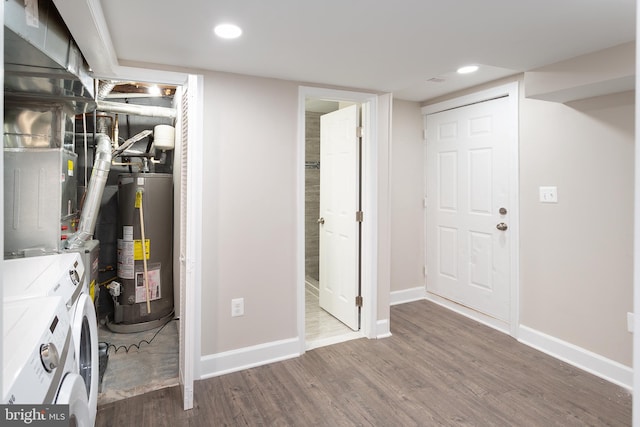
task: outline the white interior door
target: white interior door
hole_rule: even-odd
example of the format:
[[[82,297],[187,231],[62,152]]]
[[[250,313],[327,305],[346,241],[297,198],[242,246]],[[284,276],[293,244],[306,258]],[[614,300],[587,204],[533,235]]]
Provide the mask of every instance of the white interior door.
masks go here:
[[[359,329],[359,310],[355,303],[358,292],[359,224],[356,219],[356,213],[359,209],[359,140],[357,133],[359,111],[357,104],[321,116],[321,138],[320,159],[321,163],[320,184],[320,220],[319,301],[322,308],[354,330]]]
[[[427,291],[508,323],[510,311],[510,235],[509,226],[510,199],[509,167],[508,96],[433,114],[427,116],[427,264],[428,270]]]
[[[193,408],[194,400],[194,386],[195,370],[194,361],[198,352],[196,348],[196,283],[199,279],[196,267],[200,262],[199,258],[201,251],[201,219],[199,215],[201,211],[200,200],[201,188],[199,183],[202,175],[201,149],[202,135],[201,102],[202,76],[189,75],[187,84],[182,87],[181,105],[177,106],[180,112],[176,130],[177,151],[176,156],[176,169],[180,174],[174,176],[179,194],[178,212],[179,224],[179,245],[177,249],[179,266],[179,287],[178,298],[180,318],[179,329],[179,379],[183,400],[183,409],[187,410]]]

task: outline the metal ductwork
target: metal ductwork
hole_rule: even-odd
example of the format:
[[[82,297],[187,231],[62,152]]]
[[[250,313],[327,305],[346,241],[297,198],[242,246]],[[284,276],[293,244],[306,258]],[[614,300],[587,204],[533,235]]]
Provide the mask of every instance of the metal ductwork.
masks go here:
[[[65,245],[67,249],[76,249],[80,247],[87,241],[92,239],[102,198],[103,192],[105,188],[111,165],[112,153],[112,146],[110,138],[104,134],[98,134],[96,138],[97,143],[95,160],[84,205],[83,207],[77,232],[68,238]]]
[[[70,105],[76,114],[95,110],[94,93],[94,81],[89,72],[88,67],[78,47],[52,2],[44,0],[33,1],[28,9],[22,0],[5,0],[4,11],[4,64],[5,68],[4,87],[5,96],[64,102]]]

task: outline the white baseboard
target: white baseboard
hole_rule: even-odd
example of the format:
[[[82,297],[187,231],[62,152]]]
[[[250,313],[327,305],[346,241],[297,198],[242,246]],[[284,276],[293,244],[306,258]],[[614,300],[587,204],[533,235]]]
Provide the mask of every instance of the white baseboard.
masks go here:
[[[379,339],[384,338],[390,337],[392,335],[390,329],[390,324],[389,319],[385,319],[381,320],[376,321],[376,333],[375,338]]]
[[[229,351],[221,353],[203,356],[200,360],[200,379],[205,379],[264,365],[293,358],[300,356],[300,342],[297,338],[293,338]],[[339,337],[329,339],[325,342],[318,341],[306,349],[307,350],[325,345],[333,344],[364,336],[359,331]],[[385,338],[391,336],[388,319],[377,321],[375,338]]]
[[[509,324],[503,321],[486,315],[477,311],[456,303],[447,299],[438,296],[432,293],[426,293],[426,299],[431,302],[435,303],[473,320],[493,328],[501,332],[511,335]]]
[[[300,341],[295,338],[268,343],[201,357],[200,362],[200,379],[204,379],[239,371],[300,356]]]
[[[521,325],[518,332],[518,340],[522,343],[620,386],[632,391],[633,377],[633,369],[585,349],[528,327]],[[300,356],[300,343],[297,338],[293,338],[201,357],[200,362],[200,380],[239,371]],[[385,338],[391,336],[389,319],[377,320],[376,327],[376,338]]]
[[[526,326],[520,325],[519,329],[518,340],[527,345],[606,380],[625,388],[631,391],[633,387],[633,369],[585,349],[533,329]]]
[[[426,295],[426,289],[423,285],[419,287],[415,287],[398,291],[394,291],[390,293],[390,306],[406,303],[425,299]]]

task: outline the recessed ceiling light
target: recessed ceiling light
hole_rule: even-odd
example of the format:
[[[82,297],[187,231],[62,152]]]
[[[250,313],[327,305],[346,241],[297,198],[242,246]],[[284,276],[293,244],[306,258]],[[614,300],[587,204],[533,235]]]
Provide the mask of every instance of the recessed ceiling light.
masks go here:
[[[464,66],[458,69],[457,72],[457,73],[462,74],[467,74],[472,73],[478,70],[479,67],[476,65],[470,65],[468,66]]]
[[[232,39],[240,37],[242,33],[242,29],[236,25],[232,24],[219,24],[214,29],[214,33],[219,37],[227,39]]]

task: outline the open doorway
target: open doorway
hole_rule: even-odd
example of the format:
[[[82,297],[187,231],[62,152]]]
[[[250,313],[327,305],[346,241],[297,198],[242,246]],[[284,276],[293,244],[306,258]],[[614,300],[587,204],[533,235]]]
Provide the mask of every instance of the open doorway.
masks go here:
[[[99,245],[99,255],[96,264],[98,271],[95,301],[99,323],[98,336],[101,363],[99,405],[157,389],[178,384],[180,297],[179,277],[180,265],[174,261],[174,242],[180,241],[180,234],[173,232],[181,217],[174,214],[174,195],[179,199],[181,190],[175,177],[181,174],[180,156],[181,140],[175,141],[175,127],[179,130],[181,87],[140,82],[100,80],[97,111],[86,122],[84,138],[79,138],[80,142],[88,142],[88,146],[79,149],[87,158],[92,156],[92,133],[108,134],[112,145],[112,157],[97,223],[95,236]],[[141,240],[140,230],[149,246],[147,257],[137,256],[126,248]],[[145,273],[155,294],[138,293],[146,282]],[[91,173],[90,162],[81,162],[85,178]],[[146,218],[140,213],[147,209]]]
[[[361,125],[359,103],[313,98],[306,98],[305,103],[305,330],[307,349],[342,341],[360,336],[360,311],[356,299],[360,294],[360,231],[355,212],[360,210],[360,136],[357,132]]]
[[[135,96],[129,93],[119,95],[112,89],[112,98],[129,100],[124,104],[145,104],[144,111],[148,114],[133,114],[137,110],[127,107],[119,122],[120,126],[124,126],[113,139],[119,139],[135,119],[143,128],[156,123],[159,113],[172,112],[167,123],[175,126],[175,151],[164,153],[170,149],[161,144],[160,136],[154,127],[154,139],[151,145],[159,149],[164,168],[153,172],[164,172],[172,182],[173,191],[167,189],[168,206],[159,211],[152,209],[153,215],[164,215],[172,218],[172,226],[165,226],[163,238],[169,242],[169,250],[172,254],[171,260],[165,263],[165,269],[173,269],[173,275],[165,280],[172,283],[169,293],[173,292],[172,316],[160,326],[140,333],[149,333],[151,337],[134,337],[135,333],[126,333],[119,337],[122,343],[109,346],[114,356],[109,363],[115,362],[117,348],[121,362],[120,374],[128,377],[121,379],[110,377],[116,391],[113,396],[105,395],[105,401],[126,397],[127,393],[137,394],[148,388],[155,389],[179,383],[182,389],[184,410],[193,407],[193,385],[196,356],[199,352],[199,342],[195,339],[197,335],[199,308],[195,303],[195,296],[199,291],[199,271],[195,267],[199,262],[201,250],[201,210],[200,201],[201,186],[199,180],[202,168],[201,156],[202,142],[202,76],[190,75],[181,75],[174,78],[170,85],[175,91],[164,91],[162,97]],[[113,227],[109,222],[118,215],[111,211],[103,211],[106,243]],[[133,349],[146,369],[140,369],[127,350]],[[112,280],[102,280],[107,301],[113,296],[107,286]],[[135,383],[136,375],[143,372],[142,385]],[[138,176],[145,181],[150,174]],[[100,318],[109,318],[108,311]],[[142,185],[142,180],[136,180],[137,185]],[[112,253],[111,262],[117,262]],[[150,247],[158,245],[148,241]],[[129,303],[120,299],[119,304]],[[143,191],[140,207],[145,196]],[[155,117],[150,123],[148,117]],[[132,168],[136,165],[125,165]]]
[[[391,115],[391,94],[377,94],[301,86],[298,93],[298,118],[297,183],[297,249],[297,324],[299,353],[302,354],[309,349],[360,337],[375,338],[389,336],[388,314],[384,307],[386,301],[385,295],[388,291],[386,254],[387,218],[386,209],[381,210],[379,206],[386,206],[387,176],[386,162],[388,158],[389,128]],[[355,103],[361,106],[362,133],[361,156],[362,161],[360,171],[362,221],[360,225],[360,269],[359,273],[361,305],[359,309],[359,331],[307,344],[305,337],[305,178],[305,107],[307,98]],[[381,305],[379,309],[379,295],[382,295]],[[357,213],[353,212],[354,221]],[[378,319],[379,314],[385,318]]]

